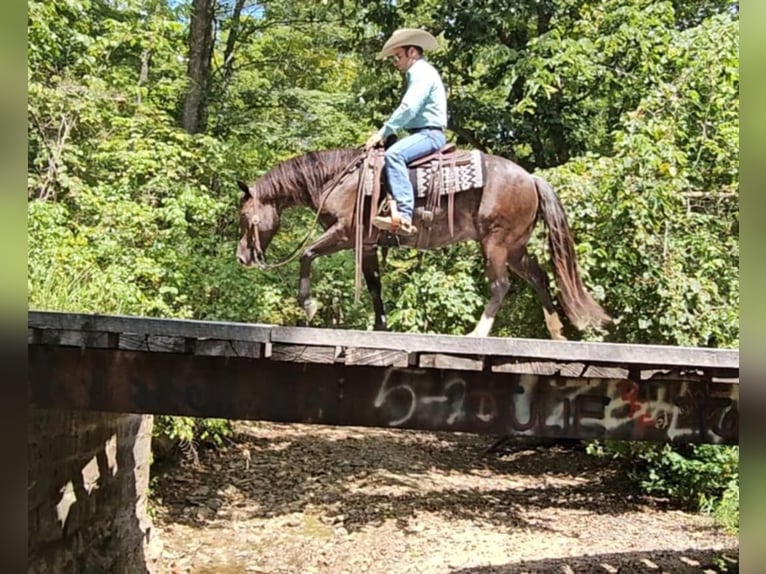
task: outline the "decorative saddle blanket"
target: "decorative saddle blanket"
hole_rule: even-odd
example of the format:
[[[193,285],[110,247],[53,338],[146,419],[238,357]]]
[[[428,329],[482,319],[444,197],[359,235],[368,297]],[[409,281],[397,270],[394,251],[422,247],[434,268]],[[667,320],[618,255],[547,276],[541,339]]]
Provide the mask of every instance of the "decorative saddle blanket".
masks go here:
[[[437,154],[413,162],[409,169],[409,175],[416,197],[426,197],[437,190],[433,186],[438,186],[438,195],[453,194],[459,192],[483,187],[486,179],[486,169],[482,162],[480,150],[458,151],[445,154]],[[368,196],[373,194],[373,186],[371,181],[374,177],[374,169],[369,169],[366,175],[370,184],[364,186]]]
[[[460,151],[447,155],[437,156],[426,163],[408,170],[416,197],[425,197],[434,184],[441,184],[439,190],[440,194],[454,193],[482,187],[485,179],[481,156],[478,150],[471,151]]]

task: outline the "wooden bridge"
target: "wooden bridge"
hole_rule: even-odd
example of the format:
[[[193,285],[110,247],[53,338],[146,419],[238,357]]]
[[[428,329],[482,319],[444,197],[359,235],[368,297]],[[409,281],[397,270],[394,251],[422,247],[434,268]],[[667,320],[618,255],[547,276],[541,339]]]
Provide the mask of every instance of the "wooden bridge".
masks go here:
[[[505,435],[591,439],[624,439],[669,442],[739,443],[739,355],[738,350],[500,338],[479,338],[288,327],[266,325],[30,311],[28,317],[29,402],[44,408],[160,414],[330,424],[459,431]]]

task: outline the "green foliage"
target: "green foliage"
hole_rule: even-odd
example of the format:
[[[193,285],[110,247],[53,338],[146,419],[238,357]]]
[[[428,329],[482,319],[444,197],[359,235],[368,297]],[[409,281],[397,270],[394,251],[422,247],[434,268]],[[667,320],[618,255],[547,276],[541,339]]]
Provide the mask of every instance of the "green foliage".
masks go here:
[[[453,334],[465,334],[472,329],[484,303],[485,291],[480,263],[475,245],[458,245],[437,253],[417,253],[413,251],[395,252],[390,253],[383,271],[387,287],[389,312],[389,327],[396,331],[430,332]]]
[[[577,253],[586,285],[617,320],[606,339],[633,342],[733,347],[738,344],[739,287],[738,278],[738,9],[730,0],[520,0],[381,2],[308,2],[271,0],[243,13],[233,52],[226,54],[227,35],[234,28],[229,4],[219,4],[211,83],[207,99],[207,132],[190,137],[178,126],[186,81],[188,4],[155,0],[30,0],[28,27],[28,301],[31,308],[301,325],[306,321],[296,302],[298,262],[271,273],[236,264],[238,179],[253,180],[280,161],[310,150],[358,145],[398,103],[402,82],[388,63],[373,58],[386,36],[398,26],[426,26],[438,36],[440,48],[427,56],[442,70],[450,96],[450,136],[460,144],[511,157],[550,180],[560,195],[577,240]],[[478,246],[464,243],[438,252],[390,251],[381,269],[390,328],[401,331],[465,333],[474,328],[488,292]],[[718,482],[706,502],[696,496],[703,486],[690,477],[729,464],[702,449],[691,456],[631,453],[657,470],[647,487],[675,492],[729,518],[739,506],[734,472]],[[354,302],[354,257],[347,251],[314,262],[313,293],[320,305],[313,326],[371,328],[369,296]],[[515,279],[492,333],[501,336],[546,337],[539,303],[526,283]],[[283,258],[302,241],[314,215],[300,208],[287,214],[267,254],[272,262]],[[225,423],[158,417],[157,430],[188,441],[227,432]],[[545,236],[538,229],[530,248],[545,267],[548,258]]]
[[[232,436],[232,426],[231,421],[222,419],[173,416],[157,416],[154,420],[153,432],[155,436],[160,435],[165,436],[172,440],[184,444],[190,444],[194,445],[207,442],[216,446],[222,446],[224,437]]]
[[[716,445],[690,445],[678,447],[667,444],[660,445],[652,443],[617,441],[588,444],[588,452],[597,456],[614,458],[628,464],[628,475],[646,493],[664,496],[691,508],[698,509],[711,514],[728,530],[737,531],[739,520],[739,447]]]
[[[668,51],[674,58],[667,64],[677,71],[672,84],[660,78],[635,109],[623,117],[624,129],[615,134],[614,154],[608,157],[582,156],[546,174],[560,191],[576,233],[582,265],[588,270],[588,285],[604,292],[616,323],[611,336],[620,341],[666,343],[696,346],[734,346],[738,344],[738,216],[736,200],[738,162],[737,115],[737,24],[726,17],[715,17],[699,27],[677,34]],[[707,204],[696,205],[687,192],[702,192]]]
[[[707,504],[707,510],[712,513],[717,522],[723,526],[725,530],[736,535],[739,531],[739,514],[740,503],[739,496],[739,476],[738,474],[730,480],[720,498],[714,499]]]

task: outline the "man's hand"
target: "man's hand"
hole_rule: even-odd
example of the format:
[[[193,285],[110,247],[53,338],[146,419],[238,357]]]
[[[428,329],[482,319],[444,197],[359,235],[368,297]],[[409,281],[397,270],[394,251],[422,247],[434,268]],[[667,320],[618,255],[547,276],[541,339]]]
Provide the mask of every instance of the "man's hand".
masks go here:
[[[382,137],[380,136],[379,132],[374,132],[367,140],[364,147],[366,151],[367,151],[376,146],[382,141]]]

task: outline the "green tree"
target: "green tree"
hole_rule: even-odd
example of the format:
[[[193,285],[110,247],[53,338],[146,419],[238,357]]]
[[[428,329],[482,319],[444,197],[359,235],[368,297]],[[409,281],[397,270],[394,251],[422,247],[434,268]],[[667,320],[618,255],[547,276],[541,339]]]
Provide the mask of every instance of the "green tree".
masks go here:
[[[612,335],[616,340],[703,346],[736,346],[738,342],[738,213],[737,209],[738,137],[738,25],[730,15],[719,15],[676,35],[668,48],[667,67],[637,107],[623,117],[624,128],[615,134],[614,154],[608,157],[584,156],[547,173],[563,189],[565,202],[571,209],[585,265],[590,271],[590,282],[604,290],[617,323]]]
[[[195,129],[183,130],[188,87],[191,4],[157,0],[30,0],[28,27],[28,297],[30,308],[294,324],[305,322],[296,304],[297,263],[273,273],[241,268],[236,262],[238,179],[254,179],[280,161],[311,150],[359,145],[400,100],[401,80],[388,63],[374,58],[387,36],[399,26],[426,26],[439,37],[440,48],[428,56],[443,71],[451,102],[450,137],[464,145],[507,156],[548,178],[559,191],[576,235],[578,254],[586,283],[617,320],[606,338],[618,341],[713,346],[738,345],[738,4],[727,0],[664,1],[660,0],[525,0],[366,2],[281,0],[216,2],[208,52],[210,65]],[[463,244],[437,252],[390,251],[382,269],[390,327],[403,331],[465,333],[474,326],[487,292],[477,245]],[[353,256],[348,251],[315,262],[314,293],[321,303],[315,326],[369,328],[372,319],[368,304],[353,301]],[[545,337],[540,307],[530,288],[518,279],[500,313],[494,335]],[[313,218],[306,210],[290,212],[269,251],[277,260],[299,244]],[[545,262],[542,237],[535,236],[531,249]],[[184,421],[174,432],[197,432],[194,422]]]

